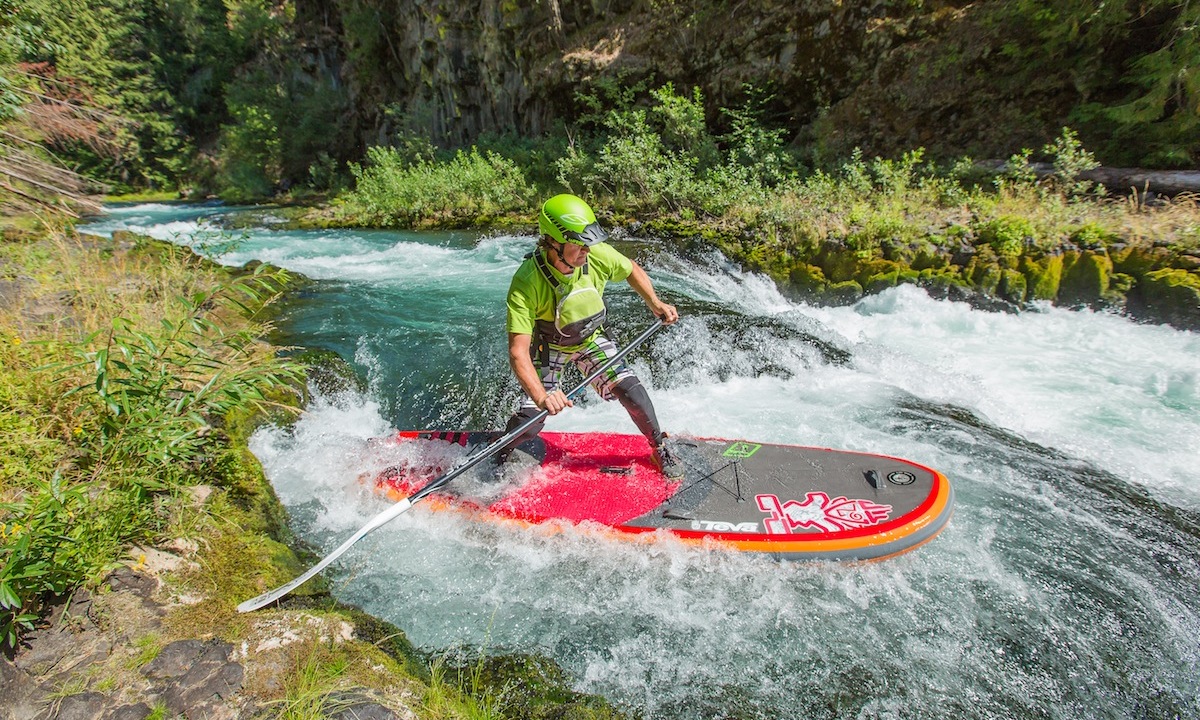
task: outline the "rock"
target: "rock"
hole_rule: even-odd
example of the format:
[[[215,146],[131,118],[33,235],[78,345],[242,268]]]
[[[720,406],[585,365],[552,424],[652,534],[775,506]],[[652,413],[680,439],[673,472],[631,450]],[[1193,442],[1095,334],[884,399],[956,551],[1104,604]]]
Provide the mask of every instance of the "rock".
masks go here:
[[[128,592],[145,599],[150,600],[158,585],[155,578],[137,572],[127,567],[123,567],[114,571],[107,579],[111,592]]]
[[[177,571],[182,567],[195,567],[196,564],[174,554],[153,548],[134,545],[129,552],[129,556],[138,563],[138,568],[146,570],[152,574],[157,575],[167,572]]]
[[[221,717],[236,717],[236,712],[232,706],[226,705],[241,689],[244,678],[244,668],[237,662],[207,662],[201,661],[173,686],[164,693],[163,699],[168,709],[192,720],[214,720]]]
[[[0,308],[6,309],[19,307],[19,304],[26,292],[37,285],[32,281],[21,278],[15,279],[0,279]]]
[[[189,639],[172,643],[163,648],[156,657],[144,666],[141,671],[144,676],[153,680],[179,677],[185,675],[196,660],[205,650],[205,642],[195,639]]]
[[[58,703],[57,712],[52,715],[56,720],[98,720],[104,709],[105,696],[99,693],[91,692],[86,692],[64,698]]]
[[[1034,259],[1027,256],[1022,256],[1020,268],[1026,279],[1026,299],[1052,301],[1057,297],[1062,276],[1063,268],[1063,257],[1059,255],[1049,255],[1038,259]]]
[[[1080,253],[1069,250],[1064,261],[1064,272],[1058,298],[1059,303],[1069,306],[1094,305],[1108,292],[1113,265],[1105,252],[1098,253],[1087,251]]]
[[[38,701],[41,694],[37,684],[29,674],[4,658],[0,658],[0,720],[32,720],[42,709]]]
[[[69,673],[76,668],[104,661],[112,652],[112,643],[89,616],[92,606],[91,594],[85,591],[75,592],[70,603],[60,603],[51,610],[45,627],[40,627],[26,635],[25,642],[30,649],[17,655],[13,660],[18,667],[36,677],[43,678],[53,675],[60,676]]]
[[[229,660],[234,646],[217,640],[203,641],[189,639],[172,643],[164,648],[159,655],[142,669],[142,674],[152,680],[168,680],[162,694],[162,700],[170,711],[191,718],[217,718],[235,715],[234,709],[226,703],[241,689],[244,678],[244,670],[241,664]]]
[[[400,720],[399,716],[392,710],[376,702],[366,694],[351,692],[341,692],[332,694],[325,703],[323,709],[325,715],[333,720]]]
[[[152,713],[152,709],[143,703],[123,705],[110,711],[104,718],[104,720],[143,720]]]
[[[1022,304],[1025,300],[1027,292],[1027,284],[1025,276],[1015,270],[1006,269],[1002,271],[1002,277],[998,290],[1001,297],[1013,303],[1018,305]]]
[[[1129,293],[1128,309],[1136,318],[1159,322],[1167,322],[1176,327],[1200,331],[1200,274],[1178,269],[1165,268],[1150,272],[1139,279]]]

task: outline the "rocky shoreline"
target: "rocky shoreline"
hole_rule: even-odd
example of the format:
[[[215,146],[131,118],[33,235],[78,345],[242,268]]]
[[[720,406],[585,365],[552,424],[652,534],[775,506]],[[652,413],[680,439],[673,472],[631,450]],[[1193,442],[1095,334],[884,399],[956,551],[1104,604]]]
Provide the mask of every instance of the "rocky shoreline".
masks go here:
[[[342,645],[362,641],[363,632],[348,618],[327,610],[273,610],[251,619],[241,641],[229,642],[216,633],[217,628],[193,627],[182,633],[172,613],[210,600],[191,595],[171,581],[173,575],[204,559],[196,545],[180,542],[174,544],[183,554],[150,548],[135,548],[127,564],[110,574],[93,592],[83,588],[54,604],[37,628],[25,636],[20,646],[0,660],[0,717],[4,720],[137,720],[178,717],[212,720],[229,720],[272,715],[297,650],[317,644]],[[418,680],[396,678],[395,687],[379,689],[353,685],[317,696],[315,709],[323,716],[343,720],[409,720],[421,717],[422,688]],[[402,639],[402,632],[389,626],[389,632]]]
[[[315,595],[302,595],[241,619],[232,633],[229,625],[198,626],[186,614],[195,607],[218,600],[194,595],[179,579],[208,557],[193,543],[178,541],[166,549],[134,548],[127,563],[109,575],[95,590],[80,589],[53,604],[37,628],[0,659],[0,720],[236,720],[242,718],[295,717],[286,706],[303,702],[310,716],[341,720],[413,720],[447,716],[431,704],[432,668],[440,666],[458,675],[450,691],[500,699],[497,711],[484,717],[615,720],[623,716],[600,698],[573,692],[559,669],[547,659],[530,656],[497,654],[469,661],[470,665],[417,651],[398,628],[335,601],[319,587]],[[296,675],[323,656],[339,656],[338,663],[363,666],[336,682],[296,688]],[[460,684],[464,673],[477,669],[481,684],[467,689]]]

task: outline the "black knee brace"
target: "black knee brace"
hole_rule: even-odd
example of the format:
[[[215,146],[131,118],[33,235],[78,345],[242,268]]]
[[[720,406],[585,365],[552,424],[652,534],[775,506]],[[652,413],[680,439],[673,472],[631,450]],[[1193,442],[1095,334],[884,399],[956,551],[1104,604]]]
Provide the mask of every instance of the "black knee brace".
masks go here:
[[[613,386],[612,391],[615,396],[625,408],[637,427],[655,448],[661,443],[662,435],[653,405],[646,391],[637,377],[628,377]]]

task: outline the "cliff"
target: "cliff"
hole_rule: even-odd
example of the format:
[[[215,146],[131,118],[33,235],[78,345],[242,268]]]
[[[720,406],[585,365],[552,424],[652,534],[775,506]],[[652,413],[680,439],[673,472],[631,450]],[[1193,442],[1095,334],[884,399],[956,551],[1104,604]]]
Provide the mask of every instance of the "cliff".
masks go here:
[[[618,0],[454,3],[444,0],[311,0],[297,4],[304,43],[320,46],[348,89],[359,146],[385,142],[406,128],[452,146],[469,143],[485,133],[545,134],[558,122],[572,124],[587,112],[575,96],[578,90],[616,93],[666,83],[702,89],[711,122],[723,122],[718,108],[742,105],[751,85],[768,97],[766,118],[819,158],[839,158],[858,146],[869,156],[925,147],[932,156],[1004,157],[1024,147],[1040,147],[1068,124],[1079,129],[1083,141],[1106,164],[1190,165],[1189,142],[1177,136],[1190,120],[1182,108],[1137,106],[1146,122],[1136,134],[1114,109],[1149,98],[1146,73],[1132,77],[1129,69],[1139,56],[1165,47],[1187,11],[1152,3],[1141,11],[1109,9],[1088,14],[1063,3],[1047,3],[1041,15],[1000,2],[899,2],[845,3],[826,0],[727,3]]]

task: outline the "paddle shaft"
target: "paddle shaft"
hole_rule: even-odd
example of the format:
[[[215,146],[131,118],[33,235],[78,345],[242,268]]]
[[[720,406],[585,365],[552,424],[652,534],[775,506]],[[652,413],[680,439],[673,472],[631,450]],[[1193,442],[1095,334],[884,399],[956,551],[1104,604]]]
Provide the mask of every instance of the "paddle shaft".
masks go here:
[[[490,444],[480,452],[470,456],[461,464],[426,485],[416,492],[377,515],[340,546],[303,574],[286,584],[238,605],[237,610],[242,613],[254,611],[283,597],[317,574],[369,533],[407,511],[412,505],[440,488],[517,439],[531,427],[545,419],[549,413],[545,409],[535,416]],[[628,353],[643,343],[665,325],[660,319],[644,331],[639,336],[582,381],[579,385],[568,392],[566,397],[572,397],[584,391],[588,385],[621,361]]]

